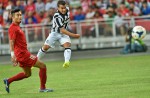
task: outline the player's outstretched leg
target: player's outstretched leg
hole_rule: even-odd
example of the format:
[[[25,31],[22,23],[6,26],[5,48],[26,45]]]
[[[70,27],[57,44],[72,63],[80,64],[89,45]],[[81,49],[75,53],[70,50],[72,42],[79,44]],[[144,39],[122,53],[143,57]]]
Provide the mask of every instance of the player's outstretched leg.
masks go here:
[[[64,61],[63,67],[66,68],[70,66],[70,62],[71,54],[71,49],[69,48],[65,48],[64,55],[65,63]]]
[[[9,92],[9,86],[8,79],[4,79],[3,81],[5,85],[5,89],[7,92],[8,94]]]
[[[48,89],[46,88],[47,74],[47,69],[45,64],[38,60],[37,60],[36,64],[33,66],[39,68],[39,72],[40,82],[40,88],[39,92],[53,92],[53,90],[52,89]]]
[[[5,85],[5,88],[8,94],[10,92],[9,87],[9,86],[12,82],[21,80],[30,76],[30,75],[23,73],[25,72],[20,72],[22,73],[19,73],[16,75],[7,79],[4,79],[3,81]]]

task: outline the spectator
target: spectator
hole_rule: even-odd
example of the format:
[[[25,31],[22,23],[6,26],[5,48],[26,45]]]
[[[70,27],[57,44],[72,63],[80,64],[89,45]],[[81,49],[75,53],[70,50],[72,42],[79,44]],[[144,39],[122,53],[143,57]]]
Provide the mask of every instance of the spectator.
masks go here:
[[[107,10],[107,13],[104,15],[103,16],[106,22],[106,24],[104,30],[104,36],[112,35],[112,24],[114,20],[115,14],[114,9],[111,7],[110,6]]]
[[[43,0],[37,0],[36,4],[35,2],[35,7],[36,11],[38,14],[42,11],[43,13],[45,10],[45,4],[41,1]]]
[[[0,13],[0,25],[4,25],[3,16],[2,18],[2,13]]]
[[[133,13],[137,15],[140,15],[141,13],[140,9],[136,6],[135,6],[134,2],[130,2],[130,9],[133,9]]]
[[[129,14],[126,16],[129,18],[136,16],[137,16],[139,15],[135,14],[132,8],[129,9]]]
[[[94,15],[93,19],[97,21],[97,20],[101,20],[97,22],[98,24],[99,35],[101,35],[104,29],[103,25],[102,21],[103,23],[103,18],[101,14],[100,15],[99,11],[96,11]],[[91,29],[88,31],[92,32],[90,34],[93,36],[91,37],[96,37],[96,32],[95,34],[96,30],[95,25],[94,25],[88,29]],[[92,24],[92,23],[91,22],[91,24]],[[101,25],[101,23],[102,23],[102,24]]]
[[[74,19],[75,11],[73,7],[69,6],[69,10],[70,14],[69,13],[70,17],[70,20],[73,20]]]
[[[105,20],[107,20],[111,18],[114,18],[115,14],[115,12],[113,8],[111,7],[110,6],[107,10],[106,14],[104,15],[103,16]]]
[[[134,3],[135,6],[138,6],[139,0],[127,0],[128,3],[131,4],[129,3]]]
[[[98,11],[96,11],[93,18],[96,19],[102,19],[103,18],[100,12]]]
[[[23,15],[25,13],[25,9],[24,5],[23,5],[21,0],[17,0],[16,2],[16,6],[15,7],[20,9],[22,12]]]
[[[93,0],[92,4],[93,2],[93,6],[94,5],[98,7],[99,8],[103,9],[107,9],[107,4],[103,2],[105,1],[103,0]]]
[[[48,27],[52,25],[52,18],[54,17],[47,15],[46,16],[41,22],[41,23],[45,25],[45,30],[44,28],[45,32],[44,30],[46,37],[47,37],[51,31],[52,30]],[[42,32],[42,31],[41,30],[41,32]]]
[[[104,9],[102,9],[95,5],[94,8],[95,13],[98,12],[102,18],[102,15],[106,13],[106,10]]]
[[[49,23],[48,24],[52,22],[50,21],[54,18],[53,17],[55,10],[54,8],[50,8],[45,14],[44,12],[44,17],[41,22],[41,23],[45,24]]]
[[[45,7],[45,11],[47,11],[51,8],[55,8],[56,10],[57,6],[57,1],[51,0],[47,0]]]
[[[133,17],[137,16],[133,11],[133,9],[129,9],[129,12],[127,16],[126,17],[126,21],[128,21],[128,27],[133,28],[135,25],[133,21],[134,21],[133,18]],[[126,24],[126,26],[127,26],[127,25]]]
[[[3,6],[5,9],[8,4],[9,0],[0,0],[0,4],[1,2]]]
[[[27,17],[25,19],[25,24],[27,24],[31,23],[31,22],[28,21],[29,18],[29,20],[32,19],[32,23],[33,24],[38,23],[36,17],[35,18],[32,11],[30,11],[27,13]],[[28,22],[29,22],[29,23],[28,23]]]
[[[53,17],[54,14],[56,10],[54,8],[50,8],[46,13],[50,16]]]
[[[142,15],[149,15],[150,13],[150,8],[147,4],[147,2],[143,2],[142,5],[141,11]]]
[[[84,13],[85,12],[88,10],[89,4],[87,1],[88,0],[81,0],[81,5]]]
[[[52,24],[52,18],[54,17],[52,17],[48,15],[40,22],[46,25]]]
[[[30,16],[27,21],[28,24],[34,24],[33,20]]]
[[[9,14],[11,10],[11,6],[7,6],[6,9],[6,11],[5,9],[3,15],[4,23],[6,23],[7,22]]]
[[[118,5],[121,4],[122,1],[126,1],[124,0],[116,0],[116,4]]]
[[[44,11],[40,11],[40,12],[36,14],[36,18],[38,23],[41,23],[45,17]]]
[[[39,27],[33,24],[35,24],[35,23],[32,17],[29,17],[27,21],[28,24],[32,24],[27,26],[28,30],[27,28],[28,31],[29,39],[30,42],[35,41],[37,41],[39,37],[40,38],[41,37],[40,33],[41,35],[41,27]]]
[[[107,4],[107,8],[112,7],[114,9],[118,8],[117,7],[116,0],[109,0],[109,3]]]
[[[138,5],[139,8],[143,8],[142,7],[143,2],[147,2],[147,5],[150,6],[150,0],[140,0],[140,1]]]
[[[126,7],[124,2],[121,2],[120,6],[119,6],[118,10],[121,14],[123,16],[127,16],[129,12],[129,9]]]
[[[0,4],[0,15],[4,14],[3,13],[3,6],[1,2]]]
[[[124,17],[119,10],[118,12],[117,10],[117,14],[114,19],[115,24],[116,28],[116,32],[122,34],[120,35],[125,35],[125,26]]]
[[[10,25],[12,22],[12,18],[11,14],[8,14],[8,19],[7,19],[5,24],[6,26],[10,26]]]
[[[14,8],[14,2],[11,0],[9,0],[7,5],[6,8],[9,7],[10,8]]]
[[[3,17],[3,12],[2,3],[0,3],[0,25],[3,25],[4,24]]]
[[[35,5],[33,1],[34,0],[28,0],[27,2],[27,6],[25,8],[26,13],[25,16],[28,12],[32,12],[34,15],[35,11]]]
[[[13,2],[10,0],[8,1],[8,5],[6,6],[6,10],[4,10],[3,15],[4,23],[6,23],[8,19],[9,14],[11,10],[14,6]]]
[[[84,20],[85,19],[85,15],[83,14],[82,9],[83,8],[79,7],[78,6],[77,11],[74,17],[74,20],[79,21]]]
[[[78,7],[82,6],[81,3],[81,2],[85,0],[80,0],[82,1],[78,0],[68,0],[70,1],[69,4],[71,6],[74,8],[78,8]],[[86,0],[87,3],[89,0]]]
[[[35,27],[32,25],[31,25],[27,26],[27,27],[29,39],[29,42],[32,42],[33,40],[37,40],[37,36],[35,32]],[[27,19],[27,23],[30,24],[34,24],[34,23],[31,17],[30,17]]]
[[[95,12],[93,6],[89,6],[88,11],[86,14],[86,19],[92,19],[94,16]]]
[[[0,23],[0,44],[3,43],[4,37],[2,25]]]

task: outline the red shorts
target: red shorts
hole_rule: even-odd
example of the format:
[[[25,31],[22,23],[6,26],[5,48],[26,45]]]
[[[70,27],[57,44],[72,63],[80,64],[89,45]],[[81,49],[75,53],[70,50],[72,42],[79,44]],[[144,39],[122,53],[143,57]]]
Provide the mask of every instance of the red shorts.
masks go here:
[[[37,57],[32,54],[31,53],[27,51],[27,52],[24,53],[24,55],[20,56],[17,57],[17,61],[19,62],[19,66],[22,67],[32,67],[34,64],[35,66],[35,64],[37,61]]]

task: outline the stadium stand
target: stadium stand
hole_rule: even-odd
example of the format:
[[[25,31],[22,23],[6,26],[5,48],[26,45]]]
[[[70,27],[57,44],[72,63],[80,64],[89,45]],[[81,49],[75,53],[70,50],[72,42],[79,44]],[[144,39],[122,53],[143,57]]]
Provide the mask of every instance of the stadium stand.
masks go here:
[[[117,40],[115,35],[119,35],[124,36],[127,29],[131,26],[137,25],[141,25],[147,29],[149,31],[150,31],[150,27],[148,26],[149,22],[150,6],[150,0],[64,0],[68,3],[70,10],[70,18],[71,22],[69,30],[70,30],[77,33],[81,32],[82,34],[82,38],[86,37],[89,38],[102,37],[113,36],[115,39],[115,41],[119,40],[119,36]],[[23,14],[22,27],[23,30],[28,33],[27,41],[29,42],[36,41],[43,41],[47,37],[50,32],[50,27],[53,15],[57,9],[57,1],[59,0],[0,0],[0,44],[8,44],[8,28],[11,23],[11,15],[8,13],[12,10],[10,9],[16,8],[16,7],[21,9]],[[134,19],[134,21],[130,21],[130,20],[135,17],[142,17],[138,18]],[[103,46],[100,41],[100,46]],[[146,18],[141,18],[144,17],[146,17]],[[84,39],[83,40],[82,42],[84,42]],[[93,41],[95,40],[94,38]]]
[[[71,20],[76,20],[76,16],[78,16],[79,12],[79,8],[83,16],[79,16],[79,17],[83,17],[82,20],[91,19],[93,19],[95,14],[99,14],[101,19],[102,18],[108,17],[109,13],[113,13],[114,14],[113,17],[117,16],[117,12],[119,11],[121,12],[121,16],[125,17],[129,17],[130,15],[130,10],[133,10],[133,15],[136,16],[146,15],[150,14],[150,1],[148,0],[141,0],[143,1],[137,0],[66,0],[68,3],[70,7],[70,10]],[[48,16],[54,16],[51,13],[51,10],[56,11],[57,5],[57,1],[59,0],[0,0],[0,17],[3,17],[3,19],[1,19],[1,23],[0,24],[4,25],[9,25],[8,20],[9,15],[8,15],[10,10],[13,8],[17,7],[21,9],[24,15],[24,19],[26,19],[28,17],[28,13],[32,13],[31,17],[36,17],[31,19],[34,21],[35,21],[36,18],[37,22],[34,23],[39,23],[43,22],[41,20],[45,19],[46,15],[44,14],[51,14],[51,15]],[[109,12],[109,10],[111,7],[113,11],[111,12]],[[40,16],[41,12],[44,16]],[[25,20],[24,22],[23,20],[23,24],[26,24]]]

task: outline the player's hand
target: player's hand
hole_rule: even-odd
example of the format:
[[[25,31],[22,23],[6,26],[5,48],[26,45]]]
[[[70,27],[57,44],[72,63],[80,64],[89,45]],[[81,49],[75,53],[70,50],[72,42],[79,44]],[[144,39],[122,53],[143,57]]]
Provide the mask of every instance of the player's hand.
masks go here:
[[[78,34],[74,34],[73,38],[74,37],[75,38],[79,38],[81,36]]]
[[[14,55],[12,58],[11,56],[11,60],[13,64],[13,66],[17,66],[18,65],[18,61],[16,59]]]

